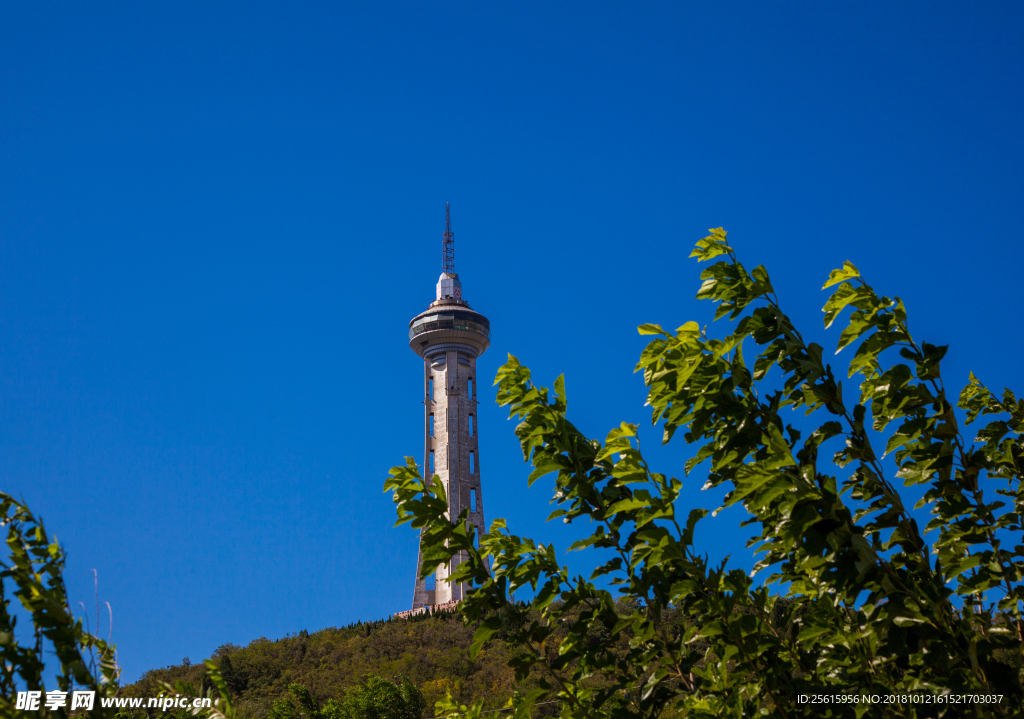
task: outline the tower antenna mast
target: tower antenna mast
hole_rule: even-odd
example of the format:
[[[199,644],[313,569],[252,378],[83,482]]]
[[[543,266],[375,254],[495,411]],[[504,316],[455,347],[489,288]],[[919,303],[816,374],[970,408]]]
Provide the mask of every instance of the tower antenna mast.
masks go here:
[[[454,263],[454,235],[451,230],[450,213],[450,203],[446,203],[446,229],[443,235],[443,273],[455,274]]]

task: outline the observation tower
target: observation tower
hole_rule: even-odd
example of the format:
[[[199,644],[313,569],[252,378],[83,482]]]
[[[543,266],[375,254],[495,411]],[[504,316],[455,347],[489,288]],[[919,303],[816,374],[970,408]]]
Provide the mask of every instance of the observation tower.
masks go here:
[[[469,508],[469,523],[476,528],[476,537],[484,531],[484,518],[478,438],[475,361],[489,346],[489,320],[464,301],[460,279],[454,268],[454,242],[448,205],[442,247],[442,271],[436,286],[435,300],[409,322],[409,347],[424,360],[424,467],[426,476],[438,475],[448,497],[449,517],[457,517],[465,508]],[[433,605],[462,601],[466,585],[451,585],[445,580],[465,557],[457,557],[438,568],[433,576],[421,581],[418,576],[423,556],[421,551],[417,559],[412,611]]]

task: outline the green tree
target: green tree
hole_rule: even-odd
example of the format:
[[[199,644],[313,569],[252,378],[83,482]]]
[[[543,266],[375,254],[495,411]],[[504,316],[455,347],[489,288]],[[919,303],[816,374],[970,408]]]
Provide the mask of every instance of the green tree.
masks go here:
[[[691,256],[716,262],[703,271],[697,297],[718,303],[715,319],[729,318],[732,330],[717,340],[692,321],[669,333],[657,325],[642,325],[639,333],[653,337],[639,359],[655,424],[663,422],[665,443],[679,435],[696,450],[683,469],[687,476],[705,466],[706,486],[728,488],[724,506],[743,505],[755,534],[756,571],[770,573],[763,585],[741,570],[710,564],[692,542],[705,508],[678,515],[681,480],[652,470],[639,451],[636,426],[623,423],[600,441],[585,437],[568,419],[564,379],[556,378],[553,391],[533,384],[529,371],[513,356],[497,373],[498,401],[520,420],[515,432],[533,469],[527,482],[555,473],[554,519],[592,522],[593,533],[569,549],[601,549],[612,555],[587,578],[569,575],[550,546],[511,534],[499,519],[475,546],[465,515],[450,520],[443,485],[423,480],[413,460],[393,469],[384,489],[393,491],[399,520],[421,530],[423,577],[461,552],[466,557],[451,579],[474,585],[459,609],[465,621],[477,624],[474,652],[501,630],[525,650],[513,660],[518,682],[533,676],[538,687],[511,700],[518,719],[541,701],[558,701],[563,717],[1021,716],[1024,711],[1021,688],[1024,551],[1020,538],[1024,495],[1024,404],[1008,390],[998,397],[972,375],[958,398],[947,394],[939,368],[947,349],[914,339],[902,300],[879,296],[849,261],[831,273],[823,288],[834,288],[824,308],[826,329],[851,307],[837,349],[851,348],[847,376],[859,379],[859,392],[845,391],[818,344],[807,342],[785,313],[763,266],[747,271],[719,228],[698,242]],[[927,540],[896,485],[924,486],[919,507],[931,512]],[[782,417],[786,407],[823,418],[803,433]],[[448,699],[437,708],[447,716],[479,717],[481,704],[467,707]],[[984,415],[996,416],[969,440],[963,428]],[[619,602],[593,582],[603,576],[622,596]],[[800,696],[834,695],[830,704],[800,703]],[[526,606],[514,602],[516,592],[528,587],[534,597]],[[751,342],[759,349],[751,366],[743,354]],[[819,456],[831,449],[831,466]]]
[[[364,678],[361,683],[347,691],[339,704],[339,712],[330,719],[419,719],[425,710],[426,706],[422,693],[403,676],[397,683],[372,675]]]
[[[326,710],[322,709],[319,702],[306,687],[294,683],[287,686],[290,695],[277,700],[268,715],[268,719],[336,719],[335,704],[332,700]]]
[[[86,631],[81,620],[73,617],[63,579],[65,553],[57,542],[49,538],[43,524],[23,503],[0,491],[0,522],[6,529],[6,542],[9,554],[0,564],[0,717],[24,716],[25,712],[16,708],[17,691],[39,691],[44,699],[47,691],[43,679],[45,653],[52,653],[58,664],[56,675],[57,691],[68,692],[76,689],[96,692],[96,707],[102,697],[112,696],[117,687],[117,670],[113,645]],[[18,617],[12,614],[9,594],[12,587],[14,595],[31,618],[32,625],[24,637],[17,631]],[[69,694],[64,706],[52,710],[53,716],[66,717],[70,713],[71,699]]]
[[[115,698],[119,690],[115,646],[85,630],[82,620],[75,618],[71,610],[63,577],[66,555],[56,539],[50,539],[41,520],[34,515],[25,504],[0,491],[0,522],[7,530],[8,557],[0,561],[0,719],[24,717],[33,713],[17,708],[17,692],[40,692],[39,716],[63,717],[88,715],[94,717],[123,717],[133,715],[130,711],[104,706],[104,700]],[[216,719],[232,719],[234,715],[228,691],[215,664],[207,659],[206,676],[210,685],[206,695],[211,697],[211,708],[174,712],[183,716],[202,714]],[[51,709],[45,707],[46,689],[43,679],[46,654],[52,654],[58,662],[56,674],[57,691],[64,693],[64,705]],[[18,617],[11,613],[10,584],[21,605],[31,618],[32,624],[27,643],[17,629]],[[73,706],[73,690],[95,692],[92,709]],[[180,682],[176,687],[163,685],[163,693],[195,695],[190,685]]]
[[[346,691],[340,702],[330,698],[323,706],[303,685],[289,684],[288,691],[291,696],[277,700],[269,713],[269,719],[419,719],[426,707],[422,693],[403,676],[397,683],[374,675],[369,675],[359,684]]]

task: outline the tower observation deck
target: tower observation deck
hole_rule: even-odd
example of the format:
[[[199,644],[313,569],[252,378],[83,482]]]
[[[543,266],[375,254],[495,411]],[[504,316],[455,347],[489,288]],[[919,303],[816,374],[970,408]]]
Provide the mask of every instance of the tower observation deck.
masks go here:
[[[450,210],[446,210],[446,230],[444,234],[442,272],[436,286],[435,300],[409,322],[409,346],[424,362],[424,473],[426,477],[438,476],[448,498],[449,517],[457,517],[464,509],[469,508],[469,521],[479,537],[484,529],[484,509],[481,485],[481,467],[478,442],[476,360],[490,345],[489,319],[471,308],[463,298],[460,280],[454,269],[454,244],[450,226]],[[421,552],[417,560],[412,611],[433,605],[462,601],[466,586],[449,584],[446,579],[465,557],[454,557],[448,565],[443,565],[427,580],[419,580],[418,571],[423,558]]]

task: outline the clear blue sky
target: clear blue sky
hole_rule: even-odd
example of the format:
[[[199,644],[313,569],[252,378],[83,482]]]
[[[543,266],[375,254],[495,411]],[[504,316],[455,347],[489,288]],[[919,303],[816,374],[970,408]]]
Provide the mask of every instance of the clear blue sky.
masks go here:
[[[685,256],[709,227],[725,226],[748,265],[766,263],[788,311],[811,338],[835,346],[820,330],[821,285],[829,270],[850,258],[883,293],[902,295],[921,339],[952,346],[943,370],[950,385],[960,386],[971,369],[993,387],[1021,386],[1024,193],[1024,11],[1019,3],[700,3],[234,3],[7,3],[0,15],[0,488],[25,498],[69,550],[68,589],[92,610],[92,568],[114,610],[114,637],[129,681],[149,668],[206,657],[219,645],[383,617],[410,604],[416,533],[391,529],[394,507],[381,490],[388,468],[422,449],[421,364],[406,346],[407,321],[431,300],[440,265],[444,202],[452,202],[457,264],[467,300],[491,319],[493,344],[479,364],[486,377],[513,351],[546,383],[565,371],[572,415],[584,431],[601,437],[622,419],[647,424],[641,378],[630,373],[643,344],[635,325],[710,319],[709,308],[693,300],[699,268]],[[505,516],[514,530],[567,547],[572,529],[546,526],[548,485],[525,491],[525,470],[505,412],[485,400],[480,413],[481,462],[488,519]],[[745,552],[735,513],[704,524],[699,539],[714,558]],[[645,430],[645,445],[660,470],[681,475],[686,447],[658,448],[658,430]],[[696,476],[687,481],[686,503],[714,508]]]

